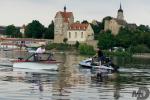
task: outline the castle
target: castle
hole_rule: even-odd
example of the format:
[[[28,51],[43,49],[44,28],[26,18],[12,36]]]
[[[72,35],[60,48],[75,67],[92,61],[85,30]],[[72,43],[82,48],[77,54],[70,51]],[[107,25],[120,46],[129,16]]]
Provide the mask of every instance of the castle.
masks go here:
[[[68,12],[66,11],[66,7],[64,7],[64,11],[61,11],[57,12],[54,20],[54,43],[63,43],[65,38],[66,40],[67,38],[67,43],[70,44],[75,44],[76,42],[76,41],[84,43],[91,40],[94,40],[94,32],[90,24],[83,24],[78,22],[74,22],[74,17],[72,12]]]
[[[104,27],[104,31],[110,30],[111,31],[113,35],[117,35],[119,32],[121,27],[124,28],[124,27],[128,27],[130,29],[134,29],[138,26],[135,24],[127,23],[124,19],[124,17],[123,10],[121,5],[120,3],[120,7],[117,14],[117,18],[113,18],[107,19],[105,21]]]

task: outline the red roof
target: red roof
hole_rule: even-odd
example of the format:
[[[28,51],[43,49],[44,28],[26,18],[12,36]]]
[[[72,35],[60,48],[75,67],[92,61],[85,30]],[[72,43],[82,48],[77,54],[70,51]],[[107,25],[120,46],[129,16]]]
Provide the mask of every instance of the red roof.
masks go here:
[[[84,24],[78,23],[74,23],[70,25],[69,30],[86,30],[89,24]]]

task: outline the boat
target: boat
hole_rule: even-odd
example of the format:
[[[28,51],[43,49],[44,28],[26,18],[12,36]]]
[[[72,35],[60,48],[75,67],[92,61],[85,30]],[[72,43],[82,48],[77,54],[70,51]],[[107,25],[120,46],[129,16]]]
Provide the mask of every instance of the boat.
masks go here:
[[[110,60],[111,59],[107,58],[106,59],[105,63],[101,64],[97,61],[93,60],[94,59],[96,58],[88,58],[84,60],[79,63],[79,65],[85,68],[87,68],[94,69],[95,71],[95,69],[99,71],[96,72],[101,73],[109,73],[118,72],[119,67],[114,65]]]
[[[26,48],[27,52],[32,53],[36,53],[37,48],[35,47],[28,47]]]
[[[19,58],[16,60],[12,61],[13,63],[13,67],[16,68],[26,69],[41,70],[54,70],[54,71],[58,70],[58,67],[61,62],[59,62],[53,59],[53,55],[50,53],[45,53],[39,54],[35,53],[33,54],[28,57],[24,59],[25,58]]]

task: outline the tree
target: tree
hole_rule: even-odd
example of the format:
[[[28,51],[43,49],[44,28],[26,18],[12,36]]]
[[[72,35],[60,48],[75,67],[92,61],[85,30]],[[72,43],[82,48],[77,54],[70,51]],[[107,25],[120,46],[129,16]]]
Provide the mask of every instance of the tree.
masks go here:
[[[54,39],[54,22],[52,21],[50,25],[49,25],[47,29],[46,27],[46,33],[45,31],[44,38],[47,39]]]
[[[136,45],[137,43],[138,42],[134,39],[137,38],[135,32],[130,30],[126,27],[125,28],[121,28],[118,35],[116,37],[118,41],[117,44],[117,46],[121,46],[122,47],[127,48],[131,45]],[[134,42],[134,40],[135,40],[135,41]]]
[[[67,43],[68,39],[66,38],[64,38],[63,41],[65,44]]]
[[[115,39],[113,35],[112,36],[111,32],[104,32],[106,33],[101,33],[99,36],[98,41],[99,39],[98,43],[98,47],[102,48],[103,49],[109,49],[113,47],[114,47],[115,43]]]
[[[139,25],[141,26],[138,26],[138,28],[136,28],[143,32],[150,32],[150,28],[147,24],[147,26],[143,25]]]
[[[100,33],[103,29],[103,26],[101,22],[97,22],[97,25],[91,24],[92,28],[94,31],[94,38],[97,39],[98,39],[98,37]]]
[[[34,20],[26,26],[25,35],[27,38],[43,38],[43,36],[45,32],[45,28],[39,21],[35,20]]]
[[[88,24],[90,23],[86,20],[84,20],[80,23],[84,24]]]
[[[6,27],[6,35],[10,37],[17,38],[17,37],[21,37],[21,32],[20,34],[19,28],[18,28],[13,25],[10,25]]]
[[[78,49],[78,48],[80,44],[77,40],[75,44],[76,49]]]

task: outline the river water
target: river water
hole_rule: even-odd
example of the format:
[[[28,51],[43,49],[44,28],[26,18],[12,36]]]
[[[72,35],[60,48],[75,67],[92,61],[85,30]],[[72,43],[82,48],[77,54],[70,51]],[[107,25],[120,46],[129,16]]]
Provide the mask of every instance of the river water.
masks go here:
[[[53,55],[57,60],[62,62],[59,66],[59,70],[58,72],[52,71],[35,70],[23,69],[18,69],[10,67],[2,66],[0,66],[0,100],[137,100],[137,97],[132,97],[133,91],[137,91],[141,87],[145,87],[150,90],[150,59],[132,58],[121,58],[113,57],[113,62],[119,66],[120,66],[120,73],[116,74],[113,75],[103,79],[103,81],[100,81],[95,78],[92,74],[90,69],[84,69],[78,66],[79,62],[85,58],[82,56],[71,53],[57,53]],[[22,52],[13,52],[9,51],[5,52],[1,51],[0,56],[1,60],[0,62],[3,63],[9,63],[8,59],[14,59],[18,57],[22,57],[29,54]],[[149,96],[146,100],[150,100]]]

